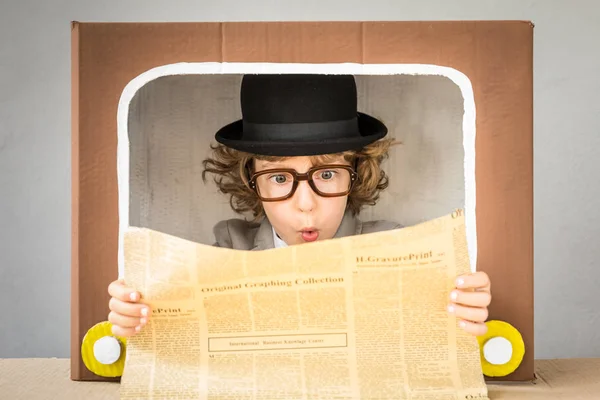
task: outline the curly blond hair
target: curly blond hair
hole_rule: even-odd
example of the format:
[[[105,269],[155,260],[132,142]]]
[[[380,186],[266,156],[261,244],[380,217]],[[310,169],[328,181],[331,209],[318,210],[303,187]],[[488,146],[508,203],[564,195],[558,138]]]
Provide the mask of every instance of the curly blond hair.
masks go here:
[[[256,221],[265,214],[262,204],[255,192],[248,185],[248,167],[252,165],[253,159],[269,161],[281,161],[290,157],[263,156],[239,151],[221,144],[211,145],[213,155],[203,160],[204,171],[202,173],[202,180],[206,182],[206,175],[210,173],[215,175],[213,179],[221,193],[228,195],[231,208],[238,213],[251,212]],[[389,179],[381,166],[382,162],[389,157],[389,148],[396,143],[391,139],[381,139],[364,147],[357,151],[348,151],[332,154],[311,156],[313,164],[326,163],[339,156],[357,168],[358,179],[348,196],[347,208],[356,216],[365,205],[374,205],[380,197],[380,193],[389,186]]]

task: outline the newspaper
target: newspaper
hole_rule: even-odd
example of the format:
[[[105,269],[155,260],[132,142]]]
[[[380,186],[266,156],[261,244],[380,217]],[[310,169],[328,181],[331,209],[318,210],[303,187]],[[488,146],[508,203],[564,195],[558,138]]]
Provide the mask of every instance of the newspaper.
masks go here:
[[[145,302],[153,307],[148,326],[128,340],[126,364],[121,382],[121,399],[284,400],[299,399],[396,399],[426,400],[489,399],[482,373],[479,348],[476,338],[463,331],[446,309],[456,276],[470,270],[462,209],[451,214],[412,227],[262,251],[242,251],[203,245],[144,228],[130,228],[124,236],[126,283],[141,292]]]

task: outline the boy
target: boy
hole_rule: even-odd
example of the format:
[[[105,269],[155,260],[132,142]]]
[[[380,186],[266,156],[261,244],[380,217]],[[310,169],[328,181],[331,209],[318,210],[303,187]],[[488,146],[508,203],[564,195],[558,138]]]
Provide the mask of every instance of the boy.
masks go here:
[[[352,76],[328,75],[285,75],[248,75],[243,78],[241,88],[241,105],[243,118],[220,129],[215,136],[220,145],[213,147],[213,157],[204,160],[203,180],[208,172],[215,175],[214,180],[221,192],[229,196],[232,209],[237,212],[251,212],[255,220],[232,219],[219,222],[214,228],[215,246],[252,251],[399,228],[398,224],[386,221],[361,222],[357,217],[363,205],[373,205],[389,181],[380,164],[388,155],[390,140],[386,139],[387,127],[378,120],[357,110],[356,84]],[[483,335],[486,331],[487,308],[491,300],[489,277],[483,271],[457,277],[457,288],[451,294],[447,311],[455,314],[464,330],[474,335]],[[140,294],[125,286],[121,279],[109,284],[110,303],[108,320],[113,324],[113,334],[127,337],[139,332],[147,323],[151,313],[148,306],[139,302]]]

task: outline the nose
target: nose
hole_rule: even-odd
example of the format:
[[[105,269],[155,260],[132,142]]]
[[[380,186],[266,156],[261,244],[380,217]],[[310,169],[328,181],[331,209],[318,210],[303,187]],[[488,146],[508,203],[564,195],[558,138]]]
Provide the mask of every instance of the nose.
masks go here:
[[[300,181],[294,195],[294,199],[299,210],[303,212],[308,212],[313,211],[316,206],[316,198],[317,194],[312,190],[307,181]]]

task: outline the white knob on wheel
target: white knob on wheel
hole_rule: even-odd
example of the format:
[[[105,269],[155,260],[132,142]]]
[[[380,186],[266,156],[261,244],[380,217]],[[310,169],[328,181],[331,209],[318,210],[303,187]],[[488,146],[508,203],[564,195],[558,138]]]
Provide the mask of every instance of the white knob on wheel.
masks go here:
[[[510,341],[503,337],[498,336],[488,339],[483,346],[483,351],[484,357],[490,364],[497,365],[502,365],[507,363],[511,360],[513,352],[513,347]]]
[[[119,341],[114,337],[110,336],[104,336],[99,339],[94,343],[93,347],[93,351],[95,359],[102,364],[109,365],[115,363],[119,358],[121,354],[121,345]]]

